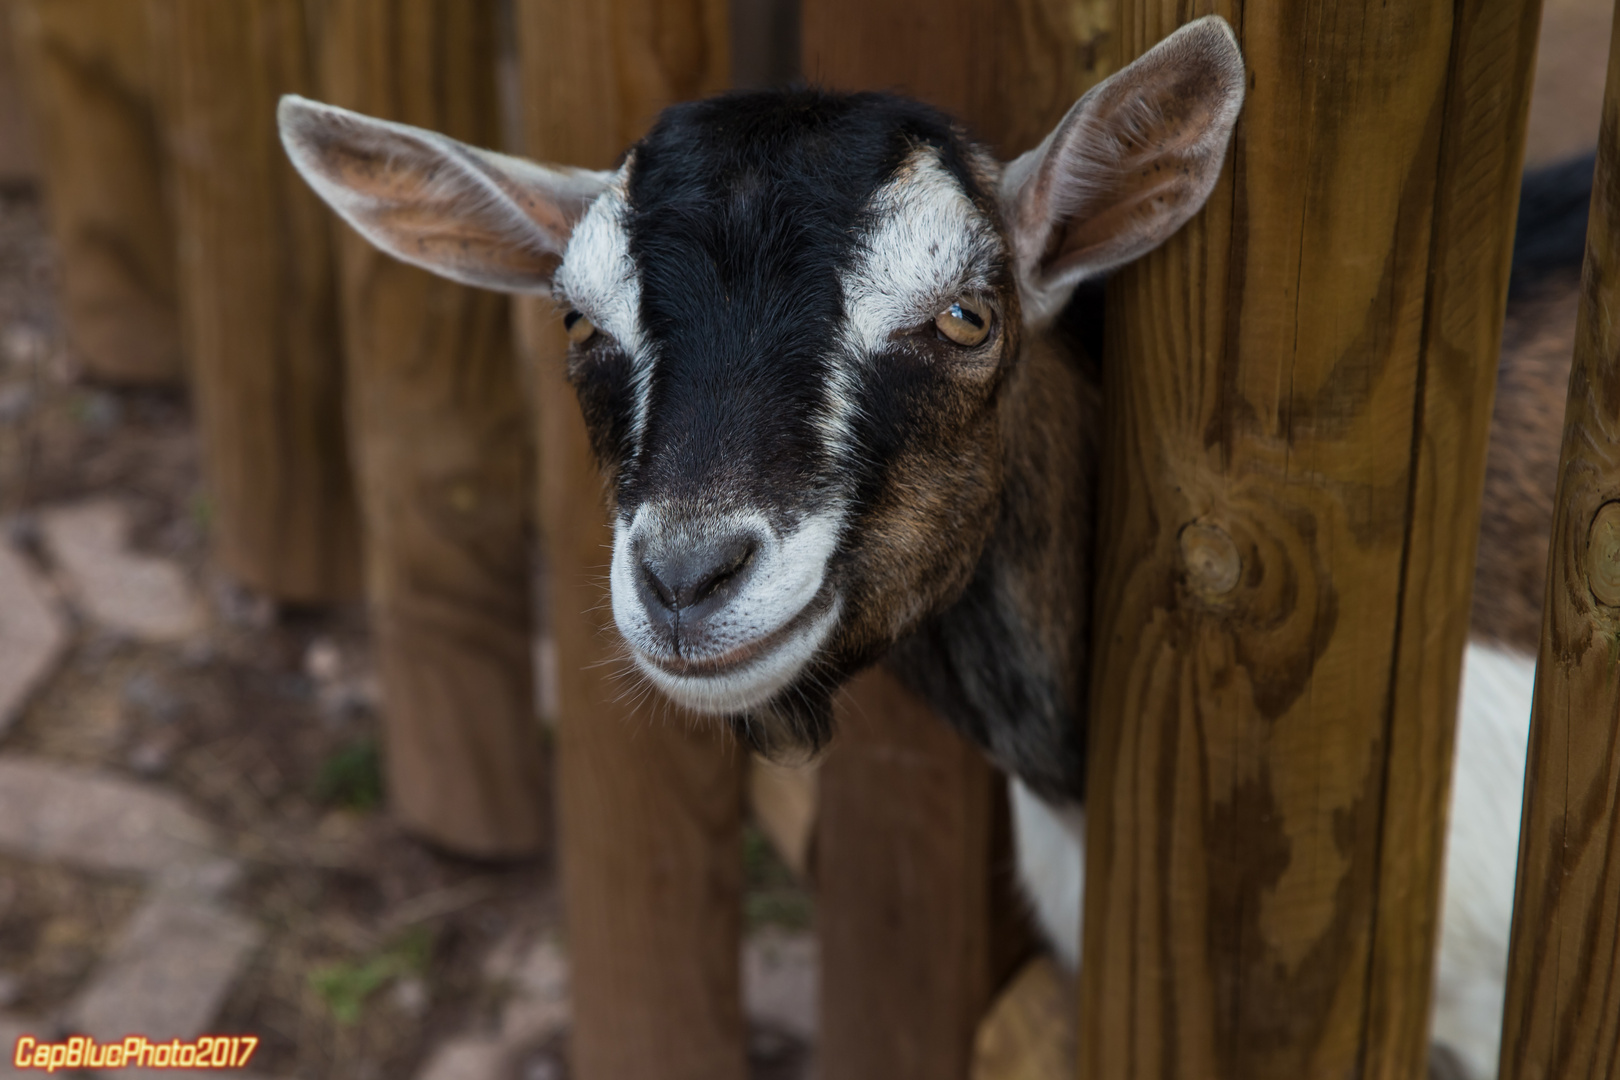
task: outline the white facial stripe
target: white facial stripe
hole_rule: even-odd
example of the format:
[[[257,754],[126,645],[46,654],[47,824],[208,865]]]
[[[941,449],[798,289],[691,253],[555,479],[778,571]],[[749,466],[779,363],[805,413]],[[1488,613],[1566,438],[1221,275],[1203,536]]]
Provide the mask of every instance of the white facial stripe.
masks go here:
[[[642,505],[631,522],[617,524],[610,578],[614,620],[641,668],[657,686],[678,703],[703,712],[732,713],[762,704],[794,679],[813,656],[837,621],[838,600],[780,644],[743,666],[714,676],[680,676],[657,667],[646,658],[667,658],[670,650],[655,634],[638,594],[637,576],[640,572],[633,554],[642,540],[670,531],[727,535],[745,531],[760,539],[754,568],[742,590],[728,603],[722,625],[705,632],[705,655],[719,656],[777,633],[802,614],[821,592],[828,560],[837,545],[844,518],[840,512],[809,515],[791,533],[779,534],[758,514],[725,514],[697,522],[670,523],[662,506]],[[705,656],[683,656],[687,660],[701,660]]]
[[[617,342],[633,362],[636,395],[636,413],[633,426],[635,445],[640,447],[656,350],[643,332],[640,321],[640,279],[630,253],[626,218],[628,211],[626,196],[628,162],[575,227],[555,279],[556,293]]]
[[[986,275],[1003,244],[992,224],[968,198],[958,181],[942,166],[935,148],[919,149],[885,186],[877,191],[868,209],[873,221],[872,231],[862,239],[855,263],[840,277],[846,312],[845,339],[853,355],[864,358],[884,349],[894,333],[926,324],[962,292],[988,290]]]

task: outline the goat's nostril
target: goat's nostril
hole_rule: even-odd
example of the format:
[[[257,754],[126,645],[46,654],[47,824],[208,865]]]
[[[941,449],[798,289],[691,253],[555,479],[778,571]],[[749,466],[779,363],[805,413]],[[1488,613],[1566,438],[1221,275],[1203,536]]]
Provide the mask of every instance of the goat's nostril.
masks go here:
[[[697,545],[657,558],[646,559],[641,567],[644,580],[659,604],[669,611],[680,611],[697,605],[721,592],[748,569],[758,549],[758,543],[751,537],[734,537],[717,543]]]
[[[752,560],[758,546],[750,542],[725,564],[718,567],[707,580],[700,583],[694,591],[692,603],[700,602],[713,594],[743,571]]]
[[[678,605],[674,593],[666,586],[652,566],[644,563],[641,569],[643,578],[661,604],[667,609],[675,610]]]

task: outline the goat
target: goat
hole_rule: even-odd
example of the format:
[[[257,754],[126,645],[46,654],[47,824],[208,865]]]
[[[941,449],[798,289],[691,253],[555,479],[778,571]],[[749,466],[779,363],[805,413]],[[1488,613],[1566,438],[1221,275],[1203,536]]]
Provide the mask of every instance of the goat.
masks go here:
[[[289,96],[280,107],[282,138],[300,173],[343,218],[384,251],[465,284],[554,298],[571,342],[567,364],[606,484],[614,529],[610,582],[614,619],[640,672],[674,702],[726,719],[740,739],[768,755],[821,748],[830,737],[832,693],[859,668],[883,660],[1011,775],[1021,874],[1055,951],[1072,966],[1079,963],[1087,672],[1099,372],[1078,344],[1088,330],[1071,299],[1078,285],[1154,249],[1200,209],[1217,179],[1244,93],[1245,65],[1228,25],[1214,16],[1189,24],[1081,98],[1040,146],[1004,166],[937,110],[897,96],[797,90],[734,94],[670,107],[612,171],[537,164],[465,146],[443,136]],[[1493,1068],[1514,866],[1532,661],[1512,648],[1476,642],[1468,652],[1456,792],[1470,809],[1453,815],[1435,1036],[1480,1077]]]

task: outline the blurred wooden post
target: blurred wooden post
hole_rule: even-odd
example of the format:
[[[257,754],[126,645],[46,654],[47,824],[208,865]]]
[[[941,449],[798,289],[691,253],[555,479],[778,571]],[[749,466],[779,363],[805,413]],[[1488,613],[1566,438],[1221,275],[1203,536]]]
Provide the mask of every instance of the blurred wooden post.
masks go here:
[[[1422,1077],[1452,738],[1537,20],[1537,0],[1467,0],[1459,5],[1217,4],[1238,29],[1252,78],[1226,176],[1204,213],[1159,251],[1120,273],[1111,286],[1088,832],[1088,884],[1079,1040],[1082,1078],[1232,1080],[1337,1076]],[[1166,0],[1132,0],[1123,23],[1125,56],[1136,56],[1174,28],[1185,5]]]
[[[341,347],[328,212],[291,168],[274,127],[276,104],[282,92],[312,92],[312,71],[303,0],[148,0],[165,82],[162,95],[174,177],[180,249],[181,312],[212,507],[211,529],[215,556],[228,575],[281,601],[315,603],[355,595],[359,584],[357,522],[344,439]]]
[[[24,87],[18,62],[20,47],[15,34],[15,9],[20,0],[0,0],[0,189],[12,189],[36,184],[40,179],[39,155],[29,107],[29,95]]]
[[[154,106],[150,50],[144,6],[130,0],[9,0],[0,15],[13,15],[21,66],[33,108],[33,128],[42,144],[49,218],[58,253],[64,321],[71,346],[91,377],[120,384],[176,381],[182,373],[176,291],[175,241],[164,189],[164,162]]]
[[[1616,679],[1616,642],[1620,640],[1620,329],[1612,317],[1620,308],[1620,15],[1618,8],[1613,28],[1572,373],[1568,398],[1548,571],[1547,597],[1535,688],[1500,1070],[1502,1080],[1569,1080],[1620,1075],[1620,683]]]
[[[520,333],[532,362],[539,435],[539,512],[551,579],[551,623],[558,649],[560,715],[557,754],[559,834],[572,966],[572,1075],[579,1080],[739,1080],[746,1076],[738,953],[741,929],[741,818],[745,754],[660,701],[639,701],[632,675],[620,680],[611,664],[616,647],[604,596],[610,538],[602,491],[575,396],[564,379],[561,324],[546,302],[520,303]],[[608,168],[665,104],[722,90],[728,79],[725,0],[694,0],[674,6],[652,0],[516,0],[528,153],[538,159]]]
[[[411,830],[458,852],[485,857],[533,854],[547,840],[550,804],[541,731],[534,708],[529,577],[530,446],[505,296],[457,285],[383,255],[350,229],[338,225],[350,432],[365,525],[367,592],[377,642],[386,717],[386,754],[391,810]],[[425,127],[482,147],[501,141],[496,79],[495,0],[321,0],[316,29],[324,99],[368,114]]]
[[[1024,908],[1016,896],[1011,851],[992,826],[1005,811],[1004,785],[978,752],[885,671],[858,679],[840,707],[837,741],[821,772],[821,817],[817,845],[818,927],[821,937],[822,1003],[818,1059],[824,1075],[842,1080],[951,1080],[968,1076],[976,1027],[1017,954],[1015,926]],[[1009,158],[1037,144],[1087,88],[1107,73],[1114,4],[1109,0],[1062,4],[981,0],[803,0],[803,71],[810,80],[844,89],[895,88],[945,108]]]

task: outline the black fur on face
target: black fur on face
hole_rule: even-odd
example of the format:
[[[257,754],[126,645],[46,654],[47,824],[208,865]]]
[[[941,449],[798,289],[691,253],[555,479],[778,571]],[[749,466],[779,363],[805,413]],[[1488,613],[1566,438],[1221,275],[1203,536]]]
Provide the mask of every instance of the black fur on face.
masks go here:
[[[570,373],[615,501],[614,610],[641,667],[671,698],[729,716],[739,736],[764,753],[819,749],[830,735],[832,693],[845,679],[956,600],[971,579],[997,515],[1003,462],[996,398],[1018,347],[1019,309],[993,193],[1000,166],[944,116],[919,103],[891,96],[798,91],[730,95],[670,108],[628,156],[613,211],[616,243],[575,239],[559,276],[561,297],[607,330],[614,318],[590,309],[568,286],[577,261],[627,254],[635,289],[634,328],[596,334],[570,356]],[[711,592],[737,594],[699,622],[702,586],[672,615],[659,610],[695,556],[711,551],[757,552],[730,556]],[[945,337],[934,318],[964,297],[988,313],[989,334],[970,346]],[[785,657],[779,677],[764,678],[754,652]]]

